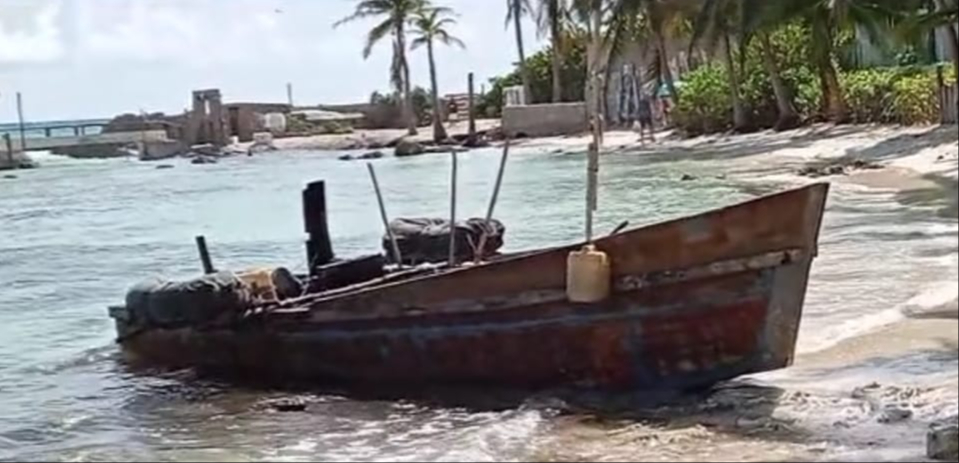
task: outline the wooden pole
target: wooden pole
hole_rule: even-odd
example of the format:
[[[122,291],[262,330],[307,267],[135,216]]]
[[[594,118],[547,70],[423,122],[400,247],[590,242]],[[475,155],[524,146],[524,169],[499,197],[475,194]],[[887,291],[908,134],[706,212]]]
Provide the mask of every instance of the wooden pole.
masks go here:
[[[485,220],[484,230],[476,250],[475,261],[478,262],[485,256],[485,247],[488,235],[485,229],[491,223],[501,187],[503,177],[508,157],[510,145],[510,140],[508,137],[505,142],[503,152],[501,158],[492,196],[488,208]]]
[[[402,258],[397,241],[389,225],[389,222],[380,188],[377,179],[372,163],[367,163],[368,170],[373,184],[379,207],[381,218],[392,247],[393,255],[396,264],[402,266]]]
[[[26,139],[25,134],[25,124],[23,114],[22,101],[22,97],[20,92],[16,92],[16,99],[18,116],[20,137],[21,144],[20,148],[23,153],[27,151]]]
[[[588,155],[586,205],[586,223],[585,238],[588,243],[593,242],[594,213],[598,206],[597,191],[599,160],[599,152],[602,144],[601,107],[601,98],[599,68],[601,45],[601,12],[597,10],[592,13],[591,47],[589,73],[590,84],[591,88],[589,105],[593,111],[590,111],[592,135],[593,139],[589,146]]]
[[[467,141],[469,146],[472,146],[476,144],[476,124],[475,120],[476,116],[475,111],[474,77],[474,75],[471,71],[468,75],[468,92],[469,112],[468,137]]]
[[[9,133],[3,133],[3,137],[5,145],[7,157],[10,167],[13,167],[14,164],[13,159],[13,150],[12,141]]]
[[[206,241],[204,236],[200,235],[195,238],[203,269],[204,274],[211,274],[215,272],[210,255],[208,250]]]
[[[937,84],[937,94],[940,110],[940,123],[943,124],[946,122],[947,106],[948,102],[946,100],[945,85],[942,64],[936,66]]]
[[[455,151],[451,153],[452,158],[451,173],[451,194],[450,213],[449,258],[448,263],[450,268],[453,268],[456,264],[456,214],[457,192],[457,155]]]

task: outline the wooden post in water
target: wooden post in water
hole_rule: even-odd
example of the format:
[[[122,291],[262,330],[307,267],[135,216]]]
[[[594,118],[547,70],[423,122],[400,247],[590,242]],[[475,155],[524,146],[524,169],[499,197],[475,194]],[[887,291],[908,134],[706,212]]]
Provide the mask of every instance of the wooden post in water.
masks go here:
[[[468,127],[468,131],[467,146],[474,146],[477,141],[476,126],[475,117],[476,119],[475,108],[474,79],[474,75],[471,71],[468,75],[468,95],[469,111],[468,116],[469,120]]]
[[[16,98],[18,117],[20,137],[21,144],[20,149],[22,153],[27,151],[26,139],[25,134],[25,124],[23,114],[22,101],[22,97],[20,92],[16,92]]]
[[[208,250],[206,241],[204,236],[200,235],[195,238],[203,269],[204,274],[211,274],[215,272],[210,255]]]
[[[303,213],[305,230],[309,237],[307,244],[307,261],[309,273],[313,275],[316,268],[332,261],[334,257],[328,227],[325,196],[325,181],[318,181],[309,184],[303,192]]]
[[[457,192],[457,155],[454,150],[451,154],[452,159],[451,172],[451,193],[450,216],[449,257],[448,264],[451,269],[456,266],[456,214]]]
[[[400,252],[398,244],[390,226],[388,217],[386,211],[384,202],[374,169],[372,163],[367,163],[368,170],[373,184],[379,207],[381,218],[393,251],[393,259],[397,265],[402,266],[402,256]]]
[[[6,153],[10,168],[14,166],[13,158],[13,150],[12,141],[9,133],[4,133],[3,137],[5,145]]]

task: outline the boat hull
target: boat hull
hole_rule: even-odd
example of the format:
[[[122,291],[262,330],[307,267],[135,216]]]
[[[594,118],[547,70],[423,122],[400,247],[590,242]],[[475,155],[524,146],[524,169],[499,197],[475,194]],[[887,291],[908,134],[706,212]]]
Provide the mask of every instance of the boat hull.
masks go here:
[[[713,213],[638,230],[597,242],[613,258],[613,295],[602,303],[576,304],[565,299],[564,276],[566,249],[551,250],[521,258],[312,301],[308,306],[276,311],[229,327],[147,331],[123,338],[122,345],[132,360],[173,367],[190,367],[258,380],[308,380],[402,386],[467,384],[526,388],[573,387],[612,389],[676,390],[703,388],[740,375],[788,367],[792,362],[806,288],[827,189],[822,185]],[[747,224],[756,217],[739,208],[757,207],[790,218],[769,226]],[[674,241],[678,235],[686,249],[670,251],[674,263],[634,257],[662,254],[664,249],[648,247],[661,241]],[[725,242],[694,255],[697,244],[708,243],[719,233]],[[130,331],[123,320],[117,320],[121,335]]]

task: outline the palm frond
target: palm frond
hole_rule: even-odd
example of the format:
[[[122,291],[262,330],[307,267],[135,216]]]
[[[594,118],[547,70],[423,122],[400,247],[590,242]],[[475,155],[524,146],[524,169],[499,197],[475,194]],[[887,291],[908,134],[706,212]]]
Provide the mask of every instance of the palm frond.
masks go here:
[[[447,31],[443,30],[438,30],[435,38],[445,45],[450,46],[455,46],[465,50],[466,46],[465,43],[460,39],[454,36],[450,35]]]
[[[373,47],[386,36],[393,32],[394,24],[392,20],[388,18],[376,26],[368,32],[362,53],[364,59],[369,58],[372,52]]]
[[[336,28],[347,23],[375,16],[386,14],[390,12],[392,8],[390,0],[363,0],[357,4],[354,13],[335,22],[332,27]]]
[[[507,14],[504,21],[505,26],[507,29],[514,20],[515,15],[522,16],[530,14],[533,10],[529,2],[531,0],[507,0]]]

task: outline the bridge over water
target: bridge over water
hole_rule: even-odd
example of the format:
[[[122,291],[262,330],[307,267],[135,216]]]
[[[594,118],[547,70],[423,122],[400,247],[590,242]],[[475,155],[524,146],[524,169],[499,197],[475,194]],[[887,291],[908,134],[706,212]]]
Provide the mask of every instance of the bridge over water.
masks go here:
[[[34,151],[44,151],[86,146],[91,147],[101,146],[109,147],[134,143],[148,143],[169,141],[165,130],[153,130],[103,133],[103,129],[108,124],[109,120],[86,120],[84,121],[68,121],[29,123],[25,124],[21,135],[21,130],[18,124],[6,124],[0,125],[0,138],[9,135],[10,139],[10,148],[13,152]],[[5,153],[9,150],[5,140],[0,139],[0,153]]]

